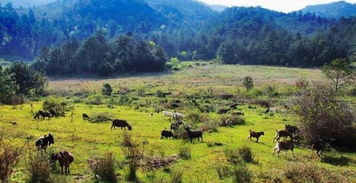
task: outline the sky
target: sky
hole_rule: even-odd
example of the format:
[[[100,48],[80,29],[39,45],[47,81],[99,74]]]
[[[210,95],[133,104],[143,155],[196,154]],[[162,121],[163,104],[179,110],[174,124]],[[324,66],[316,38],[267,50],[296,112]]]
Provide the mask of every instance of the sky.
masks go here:
[[[308,5],[322,4],[334,2],[340,0],[199,0],[208,4],[218,4],[228,6],[260,6],[268,9],[285,12],[289,12],[302,9]],[[356,0],[345,0],[348,2],[352,3],[356,3]]]

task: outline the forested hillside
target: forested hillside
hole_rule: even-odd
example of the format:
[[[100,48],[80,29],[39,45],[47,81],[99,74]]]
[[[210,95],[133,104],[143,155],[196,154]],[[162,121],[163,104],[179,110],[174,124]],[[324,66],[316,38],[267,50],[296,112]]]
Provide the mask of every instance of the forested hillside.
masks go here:
[[[178,1],[136,0],[60,0],[53,3],[31,9],[15,8],[9,4],[2,5],[0,11],[0,57],[10,60],[33,60],[39,53],[43,46],[57,46],[74,39],[80,42],[88,38],[99,31],[104,33],[105,38],[109,41],[115,40],[117,36],[129,32],[142,39],[153,42],[163,48],[169,57],[177,57],[182,60],[208,60],[217,58],[224,63],[233,64],[254,64],[299,66],[310,67],[323,65],[338,57],[349,57],[355,54],[356,47],[354,43],[356,39],[355,28],[356,18],[326,19],[310,13],[296,12],[286,14],[257,7],[245,8],[235,7],[226,9],[220,13],[212,11],[207,5],[191,0]]]
[[[306,12],[313,13],[315,14],[322,17],[329,18],[351,17],[355,17],[356,15],[356,4],[349,3],[344,1],[340,1],[335,3],[316,5],[308,6],[301,11]]]

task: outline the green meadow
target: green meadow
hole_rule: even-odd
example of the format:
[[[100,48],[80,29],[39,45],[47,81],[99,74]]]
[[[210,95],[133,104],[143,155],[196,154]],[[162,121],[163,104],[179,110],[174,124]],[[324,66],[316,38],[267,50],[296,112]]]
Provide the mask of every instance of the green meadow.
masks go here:
[[[44,134],[53,133],[56,142],[46,150],[50,152],[56,152],[66,150],[72,153],[75,159],[71,166],[71,175],[62,177],[58,171],[53,172],[52,176],[63,182],[94,182],[95,177],[88,165],[88,160],[100,157],[108,153],[112,153],[117,164],[116,169],[116,174],[120,182],[126,182],[125,176],[128,170],[126,166],[121,166],[126,160],[120,144],[125,133],[130,134],[133,140],[139,145],[145,155],[151,157],[159,157],[178,156],[180,147],[188,147],[191,151],[191,159],[177,158],[176,162],[152,171],[147,171],[141,168],[137,171],[138,182],[170,182],[173,172],[183,172],[183,182],[234,182],[232,176],[220,179],[216,170],[218,166],[229,165],[225,153],[229,149],[236,149],[242,147],[248,147],[252,150],[254,161],[246,164],[252,175],[252,182],[290,182],[283,172],[293,166],[304,164],[308,164],[326,169],[332,173],[345,177],[345,182],[356,182],[356,153],[334,152],[335,156],[347,158],[347,163],[339,165],[322,162],[316,155],[312,155],[309,147],[297,147],[295,151],[296,159],[289,151],[286,158],[282,152],[280,157],[271,154],[275,145],[273,141],[276,129],[283,129],[285,124],[297,124],[298,118],[291,110],[287,113],[265,114],[266,108],[258,105],[258,101],[268,101],[274,106],[280,106],[291,101],[296,90],[295,83],[299,78],[304,78],[311,83],[324,81],[324,77],[320,70],[316,69],[284,68],[285,67],[222,65],[199,62],[185,62],[183,70],[169,73],[151,74],[145,74],[130,76],[122,75],[109,78],[87,78],[83,79],[69,78],[64,79],[51,78],[48,87],[48,97],[53,97],[65,102],[68,106],[66,116],[42,120],[33,120],[33,113],[42,109],[43,102],[47,97],[37,98],[24,104],[14,106],[0,105],[0,132],[6,139],[11,140],[19,146],[24,146],[23,155],[12,176],[12,182],[25,182],[28,178],[27,164],[29,151],[36,152],[35,141]],[[202,115],[212,123],[219,123],[222,114],[217,114],[217,110],[227,106],[235,101],[242,102],[236,110],[244,113],[246,124],[229,127],[217,127],[215,132],[203,132],[203,143],[196,140],[192,143],[182,139],[160,139],[161,130],[170,128],[170,119],[157,112],[161,110],[178,111],[186,115],[194,113]],[[86,112],[89,116],[107,112],[114,118],[127,120],[133,128],[132,131],[118,129],[111,130],[111,121],[92,123],[82,119],[82,114]],[[242,81],[245,76],[252,76],[255,86],[253,90],[247,92],[242,85]],[[250,130],[265,132],[258,143],[251,141],[247,138]],[[112,96],[102,96],[101,89],[104,83],[109,83],[114,91]],[[196,108],[187,100],[187,96],[195,97],[197,103],[202,104]],[[190,122],[195,129],[200,129],[206,121]],[[180,100],[179,107],[171,108],[172,101]],[[345,99],[354,103],[355,97],[345,95]],[[204,113],[200,109],[205,107],[214,109]],[[228,99],[220,98],[224,95],[234,95]],[[223,146],[211,146],[215,143],[221,143]],[[160,93],[170,93],[166,96],[160,96]],[[7,122],[16,122],[15,125]]]

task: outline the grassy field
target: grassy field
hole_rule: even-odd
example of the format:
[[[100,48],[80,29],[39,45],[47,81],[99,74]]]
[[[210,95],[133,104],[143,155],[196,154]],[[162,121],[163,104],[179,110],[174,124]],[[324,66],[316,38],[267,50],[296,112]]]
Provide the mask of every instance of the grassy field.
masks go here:
[[[237,110],[245,112],[246,124],[232,127],[219,127],[217,132],[211,133],[204,133],[204,143],[196,142],[192,143],[179,139],[172,140],[160,139],[160,130],[170,128],[170,121],[160,113],[149,116],[155,109],[151,106],[145,106],[139,105],[151,101],[160,101],[164,99],[153,96],[141,96],[137,94],[141,89],[146,92],[169,91],[173,93],[167,100],[180,99],[181,95],[204,91],[212,88],[217,93],[234,93],[242,90],[241,85],[242,78],[248,75],[252,76],[255,82],[255,86],[264,91],[265,87],[273,85],[281,93],[292,87],[297,79],[305,78],[311,81],[319,81],[324,78],[320,70],[256,66],[231,66],[225,65],[185,63],[192,66],[182,71],[154,75],[120,76],[108,79],[54,79],[50,81],[49,86],[50,93],[55,95],[71,104],[71,110],[67,112],[65,117],[52,118],[51,120],[34,120],[32,111],[41,110],[43,98],[38,101],[15,106],[0,106],[0,131],[8,139],[13,139],[19,144],[28,143],[28,146],[34,149],[34,142],[40,136],[50,133],[55,135],[55,144],[49,148],[49,151],[67,150],[74,155],[75,160],[71,167],[72,174],[66,178],[68,182],[93,182],[94,176],[88,167],[87,160],[98,157],[110,152],[114,154],[117,161],[121,162],[125,160],[120,144],[125,130],[110,130],[111,122],[93,123],[82,120],[81,116],[83,112],[91,115],[102,112],[108,112],[116,118],[125,119],[133,126],[133,130],[128,132],[137,143],[144,144],[145,154],[152,156],[170,156],[177,155],[180,147],[186,146],[191,149],[192,158],[188,160],[179,159],[173,165],[150,172],[139,170],[138,177],[141,182],[162,182],[162,180],[169,180],[171,172],[183,171],[183,182],[232,182],[232,177],[220,180],[216,171],[216,167],[223,164],[228,164],[224,153],[225,149],[234,149],[245,146],[250,147],[254,155],[255,162],[247,164],[253,175],[253,182],[270,181],[270,177],[283,175],[282,171],[297,163],[313,164],[349,178],[349,182],[356,182],[356,153],[335,153],[339,156],[342,155],[348,160],[347,164],[337,166],[321,162],[319,158],[311,155],[311,151],[306,148],[297,148],[295,152],[297,159],[293,159],[289,152],[286,158],[271,155],[275,143],[272,142],[276,129],[282,129],[285,124],[295,124],[297,119],[293,114],[276,114],[272,116],[264,114],[265,108],[251,104],[240,105]],[[124,88],[133,89],[129,97],[137,98],[129,105],[118,105],[114,102],[109,102],[121,97],[115,95],[95,105],[86,103],[88,96],[99,95],[103,83],[110,83],[115,91]],[[16,182],[23,182],[27,179],[26,168],[26,157],[23,157],[15,171],[12,179]],[[266,135],[261,137],[260,143],[253,142],[247,139],[249,129],[257,131],[264,131]],[[116,168],[121,181],[125,181],[126,168]],[[197,109],[181,107],[177,109],[185,114],[195,112],[199,113]],[[217,122],[219,118],[218,114],[212,112],[207,114],[210,120]],[[208,143],[222,142],[223,146],[208,147]],[[274,99],[285,101],[287,95],[281,94]],[[230,101],[211,100],[214,102],[224,104]],[[114,108],[110,109],[106,106],[113,103]],[[8,121],[15,121],[16,125],[9,124]],[[59,177],[58,172],[53,175]]]

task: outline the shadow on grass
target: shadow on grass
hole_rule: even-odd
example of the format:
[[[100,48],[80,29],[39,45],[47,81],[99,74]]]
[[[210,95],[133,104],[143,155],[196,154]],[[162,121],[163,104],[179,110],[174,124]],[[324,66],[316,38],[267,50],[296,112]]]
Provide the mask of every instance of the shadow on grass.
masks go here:
[[[322,162],[330,164],[337,166],[345,166],[349,165],[352,160],[350,158],[342,156],[335,157],[333,156],[329,156],[327,155],[321,158],[321,162]]]

